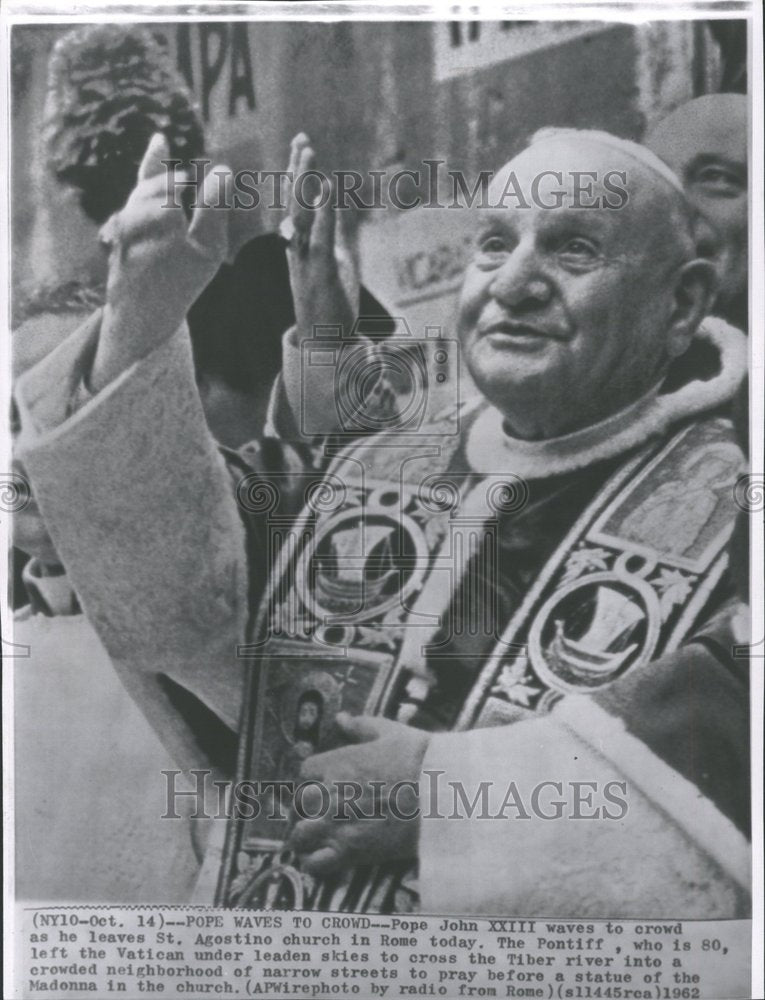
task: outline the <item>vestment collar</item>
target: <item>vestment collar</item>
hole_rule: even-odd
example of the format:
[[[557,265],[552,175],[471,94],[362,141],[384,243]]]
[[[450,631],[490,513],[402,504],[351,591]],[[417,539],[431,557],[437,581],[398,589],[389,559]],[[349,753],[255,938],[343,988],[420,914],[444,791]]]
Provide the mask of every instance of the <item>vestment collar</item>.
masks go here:
[[[489,404],[483,407],[470,426],[465,447],[468,461],[476,472],[497,471],[498,461],[516,475],[530,479],[538,479],[575,471],[626,453],[655,436],[663,436],[675,423],[713,410],[732,399],[746,373],[748,340],[745,335],[719,318],[707,317],[700,327],[689,352],[699,347],[713,350],[717,357],[717,370],[708,378],[695,373],[676,388],[668,389],[676,380],[672,369],[662,384],[625,408],[596,424],[560,437],[531,441],[514,438],[505,431],[501,412]],[[689,365],[687,353],[675,365]]]

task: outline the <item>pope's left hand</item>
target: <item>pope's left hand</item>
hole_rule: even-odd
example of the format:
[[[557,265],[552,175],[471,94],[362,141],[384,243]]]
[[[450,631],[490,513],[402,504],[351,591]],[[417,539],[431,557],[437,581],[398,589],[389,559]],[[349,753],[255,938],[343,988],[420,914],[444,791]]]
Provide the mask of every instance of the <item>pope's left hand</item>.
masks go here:
[[[303,791],[300,814],[317,818],[300,818],[294,827],[288,845],[302,856],[302,869],[316,876],[326,876],[357,864],[369,865],[416,857],[419,832],[418,784],[430,734],[388,719],[368,716],[353,717],[339,712],[335,722],[353,745],[309,757],[301,767],[301,780],[320,782],[324,789],[308,785]]]

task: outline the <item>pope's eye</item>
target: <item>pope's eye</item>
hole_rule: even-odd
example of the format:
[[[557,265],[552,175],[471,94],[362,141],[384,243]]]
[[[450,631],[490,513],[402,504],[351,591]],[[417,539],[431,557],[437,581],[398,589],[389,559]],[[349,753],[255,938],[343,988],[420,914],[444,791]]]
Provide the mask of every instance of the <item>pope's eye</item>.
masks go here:
[[[478,244],[478,248],[480,252],[489,254],[502,253],[507,251],[508,247],[506,240],[501,237],[496,235],[484,237],[479,239]]]
[[[576,237],[567,240],[560,246],[559,252],[570,257],[580,259],[594,259],[598,257],[598,253],[596,247],[589,241],[585,239]]]

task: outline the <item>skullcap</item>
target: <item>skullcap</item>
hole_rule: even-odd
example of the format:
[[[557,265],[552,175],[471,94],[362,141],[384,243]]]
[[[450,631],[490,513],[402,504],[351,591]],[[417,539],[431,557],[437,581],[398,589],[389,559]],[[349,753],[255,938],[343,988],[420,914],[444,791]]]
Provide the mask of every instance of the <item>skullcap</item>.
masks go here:
[[[654,153],[646,147],[630,140],[623,139],[605,131],[549,127],[538,130],[532,137],[529,145],[533,146],[542,141],[554,139],[569,139],[574,141],[594,144],[626,153],[660,176],[681,193],[684,193],[682,184],[676,173]]]

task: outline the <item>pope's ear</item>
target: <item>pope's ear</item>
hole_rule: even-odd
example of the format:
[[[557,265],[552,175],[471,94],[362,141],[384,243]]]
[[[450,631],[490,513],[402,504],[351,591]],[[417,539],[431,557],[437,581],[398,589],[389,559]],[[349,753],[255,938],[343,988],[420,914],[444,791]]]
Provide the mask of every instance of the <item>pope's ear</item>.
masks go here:
[[[718,279],[713,263],[706,258],[696,258],[683,265],[676,274],[673,307],[668,338],[668,347],[672,357],[678,357],[686,351],[700,323],[710,311],[718,289]]]

